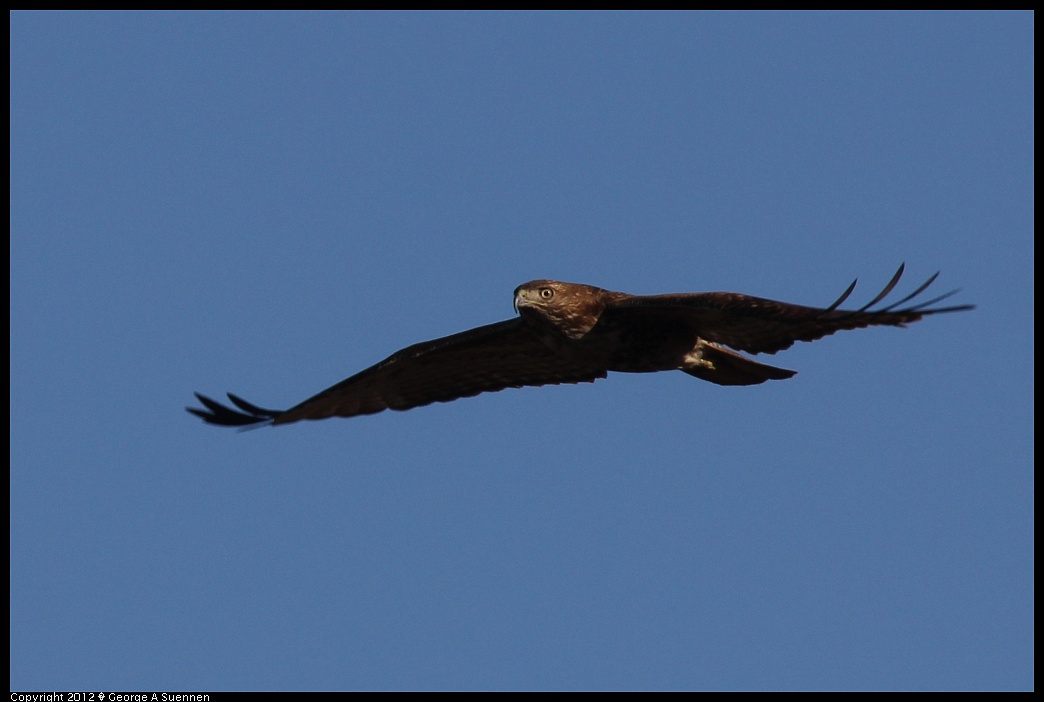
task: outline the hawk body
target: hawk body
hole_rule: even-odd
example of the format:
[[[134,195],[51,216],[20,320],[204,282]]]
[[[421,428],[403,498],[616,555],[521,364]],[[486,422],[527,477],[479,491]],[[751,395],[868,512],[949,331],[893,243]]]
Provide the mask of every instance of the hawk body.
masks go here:
[[[249,426],[371,414],[387,409],[402,410],[516,387],[593,382],[611,371],[637,373],[677,370],[718,385],[750,385],[793,377],[796,372],[756,362],[738,352],[772,354],[790,347],[796,341],[812,341],[838,331],[873,326],[904,326],[928,315],[973,309],[971,305],[931,307],[954,292],[898,310],[933,283],[938,273],[904,299],[882,309],[870,310],[893,290],[904,270],[902,266],[888,285],[868,304],[857,310],[839,309],[855,287],[854,282],[838,300],[827,308],[813,308],[733,293],[695,293],[637,296],[585,285],[546,280],[531,281],[515,289],[514,304],[518,317],[408,347],[286,411],[263,409],[229,393],[233,408],[196,393],[204,408],[186,408],[207,423],[228,426]]]

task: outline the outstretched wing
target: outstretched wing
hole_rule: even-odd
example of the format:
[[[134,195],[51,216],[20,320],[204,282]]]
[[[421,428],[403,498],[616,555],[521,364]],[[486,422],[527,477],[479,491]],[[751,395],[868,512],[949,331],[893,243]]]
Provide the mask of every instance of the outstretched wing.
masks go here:
[[[304,419],[317,420],[336,416],[343,417],[377,413],[387,409],[405,410],[437,402],[445,402],[508,388],[594,381],[606,377],[606,370],[554,354],[522,319],[516,318],[408,347],[377,364],[339,383],[286,411],[261,408],[229,393],[234,409],[197,393],[197,397],[205,409],[185,408],[208,423],[226,426],[248,426],[265,423],[284,424]]]
[[[937,278],[938,272],[906,297],[885,307],[873,310],[895,287],[905,270],[902,264],[887,286],[871,302],[856,310],[844,310],[839,307],[851,294],[855,287],[856,281],[828,308],[814,308],[734,293],[720,292],[629,297],[614,303],[610,307],[614,313],[625,315],[635,314],[646,319],[635,319],[636,323],[653,323],[685,326],[702,339],[749,353],[774,353],[789,348],[796,341],[813,341],[839,331],[880,325],[900,327],[929,315],[974,309],[973,305],[931,307],[959,291],[952,291],[926,301],[914,302]]]

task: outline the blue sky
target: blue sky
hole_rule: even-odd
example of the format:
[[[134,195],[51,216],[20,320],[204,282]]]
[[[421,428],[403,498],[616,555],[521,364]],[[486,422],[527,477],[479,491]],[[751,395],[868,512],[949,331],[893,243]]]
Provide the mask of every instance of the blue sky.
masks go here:
[[[1022,13],[900,14],[18,14],[11,14],[11,688],[52,690],[429,689],[1031,689],[1033,678],[1033,15]],[[516,390],[410,411],[238,433],[206,426],[183,411],[195,392],[235,392],[264,406],[289,406],[412,343],[511,317],[513,287],[532,278],[556,278],[636,293],[725,290],[824,306],[859,276],[854,302],[866,302],[905,260],[905,292],[941,268],[938,287],[979,308],[897,329],[851,331],[765,359],[800,373],[789,381],[725,389],[680,374],[616,375],[592,385]]]

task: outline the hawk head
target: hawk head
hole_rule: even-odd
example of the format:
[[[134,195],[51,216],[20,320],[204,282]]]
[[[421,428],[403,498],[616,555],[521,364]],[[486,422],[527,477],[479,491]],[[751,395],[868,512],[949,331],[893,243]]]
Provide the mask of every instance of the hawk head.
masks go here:
[[[608,292],[597,287],[550,280],[534,280],[517,287],[514,294],[514,309],[526,320],[553,327],[565,336],[576,339],[588,333],[598,321],[606,305]]]

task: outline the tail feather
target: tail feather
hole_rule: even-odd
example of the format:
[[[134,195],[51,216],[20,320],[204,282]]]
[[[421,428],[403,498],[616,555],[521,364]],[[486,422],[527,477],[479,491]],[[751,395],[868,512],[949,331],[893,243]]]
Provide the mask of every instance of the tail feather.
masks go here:
[[[714,344],[701,341],[698,348],[698,357],[694,359],[690,358],[693,364],[689,367],[680,369],[691,376],[723,386],[741,386],[761,384],[769,380],[778,380],[787,379],[795,375],[796,371],[776,367],[754,361],[738,353]]]

